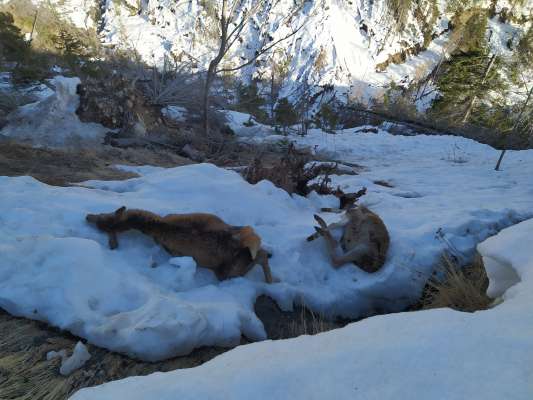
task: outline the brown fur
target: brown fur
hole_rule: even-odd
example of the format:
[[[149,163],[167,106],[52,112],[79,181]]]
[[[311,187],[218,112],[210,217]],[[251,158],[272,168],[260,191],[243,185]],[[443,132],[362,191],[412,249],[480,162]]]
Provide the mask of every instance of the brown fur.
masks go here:
[[[261,264],[267,282],[271,284],[272,280],[270,268],[268,264],[268,253],[261,248],[261,239],[250,226],[241,227],[229,225],[215,215],[202,213],[184,214],[171,214],[163,217],[145,210],[128,210],[122,207],[114,212],[101,214],[88,214],[86,218],[88,222],[96,224],[97,228],[109,234],[109,245],[111,249],[118,248],[117,233],[132,229],[136,229],[151,237],[169,253],[174,256],[191,256],[199,265],[213,270],[217,276],[221,280],[244,275],[256,264]]]
[[[315,227],[318,233],[307,238],[310,241],[321,235],[325,238],[332,262],[333,266],[337,268],[347,263],[352,262],[365,271],[370,273],[378,271],[385,263],[386,257],[390,242],[389,235],[385,225],[379,216],[363,206],[359,206],[346,211],[343,221],[327,226],[323,219],[316,215],[315,218],[321,227]],[[338,227],[344,227],[344,231],[340,243],[344,254],[338,256],[336,250],[338,244],[331,234],[329,230]]]

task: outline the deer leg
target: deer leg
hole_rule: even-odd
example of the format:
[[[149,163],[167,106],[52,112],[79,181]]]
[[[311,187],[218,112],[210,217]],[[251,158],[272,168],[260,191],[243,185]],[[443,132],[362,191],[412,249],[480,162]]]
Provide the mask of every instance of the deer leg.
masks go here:
[[[117,233],[112,231],[113,232],[108,232],[108,244],[110,249],[116,249],[118,246],[118,240]]]
[[[263,270],[265,281],[270,284],[274,282],[271,271],[268,261],[269,255],[269,253],[262,249],[260,249],[255,260],[255,263],[260,264]]]
[[[320,226],[320,228],[316,227],[315,228],[320,235],[324,237],[330,257],[332,263],[334,268],[338,268],[350,261],[350,257],[356,257],[352,255],[351,252],[340,256],[337,255],[338,242],[334,239],[329,230],[329,226],[327,226],[325,222],[322,218],[315,214],[315,219]],[[345,225],[345,222],[338,222],[336,227]]]
[[[338,268],[346,264],[355,262],[363,256],[368,253],[368,248],[364,245],[358,245],[349,251],[339,256],[335,254],[331,257],[335,268]]]
[[[317,215],[313,216],[318,223],[319,223],[320,227],[321,230],[325,230],[328,231],[332,229],[340,228],[345,226],[347,222],[344,218],[337,222],[331,223],[330,225],[326,225],[325,221],[320,217]],[[321,234],[321,232],[317,230],[318,231],[306,238],[307,241],[312,241],[318,238]]]

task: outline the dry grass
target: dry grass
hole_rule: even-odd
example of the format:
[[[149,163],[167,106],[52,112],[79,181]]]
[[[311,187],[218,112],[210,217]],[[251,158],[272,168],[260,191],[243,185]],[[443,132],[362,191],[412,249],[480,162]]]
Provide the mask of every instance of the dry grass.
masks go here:
[[[327,320],[320,314],[315,313],[303,307],[299,311],[299,316],[289,323],[286,329],[285,337],[297,337],[303,335],[313,335],[339,328],[339,324]]]
[[[12,317],[0,310],[0,400],[63,400],[79,389],[130,376],[144,375],[159,371],[168,371],[180,368],[190,368],[201,364],[227,350],[215,347],[198,349],[189,355],[155,363],[140,362],[119,354],[110,352],[94,346],[87,345],[92,358],[84,366],[67,377],[59,375],[60,359],[46,360],[46,355],[49,351],[65,349],[70,353],[79,339],[65,333],[50,328],[38,322]]]
[[[461,268],[447,252],[441,257],[441,262],[436,272],[436,276],[429,279],[427,283],[422,296],[416,309],[450,308],[460,311],[471,312],[488,309],[492,301],[486,294],[486,290],[488,286],[488,281],[481,256],[477,254],[472,264],[468,266]]]
[[[0,175],[11,176],[29,175],[45,183],[60,186],[66,186],[73,182],[79,182],[92,179],[105,180],[118,180],[130,178],[137,175],[119,170],[111,166],[118,164],[141,165],[145,164],[167,167],[191,164],[191,161],[160,148],[122,149],[107,146],[97,149],[58,149],[36,148],[26,145],[2,140],[0,144]]]
[[[317,313],[312,312],[308,307],[302,306],[298,306],[292,311],[283,312],[272,299],[266,296],[261,296],[256,300],[255,309],[256,313],[263,323],[269,339],[277,340],[297,337],[303,335],[313,335],[339,328],[344,326],[348,321],[329,320]]]

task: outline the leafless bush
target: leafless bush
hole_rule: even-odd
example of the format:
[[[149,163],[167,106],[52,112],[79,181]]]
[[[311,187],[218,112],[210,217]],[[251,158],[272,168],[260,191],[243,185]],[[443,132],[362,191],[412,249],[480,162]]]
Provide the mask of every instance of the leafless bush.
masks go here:
[[[278,159],[265,162],[261,155],[256,156],[248,167],[242,171],[243,177],[250,183],[254,184],[262,180],[268,180],[278,187],[291,194],[295,193],[302,196],[305,196],[314,191],[321,195],[335,195],[339,200],[341,209],[350,208],[358,199],[366,193],[366,187],[355,193],[346,193],[338,187],[334,188],[331,184],[331,180],[330,176],[335,173],[339,173],[339,169],[337,163],[310,163],[310,153],[297,151],[292,143],[290,143],[284,155]]]
[[[196,108],[201,106],[201,96],[203,83],[199,75],[191,73],[191,64],[186,62],[179,64],[171,61],[166,57],[162,69],[152,68],[143,70],[139,75],[139,79],[143,91],[145,95],[152,104],[161,106],[174,105],[182,105],[187,104],[188,108]]]
[[[273,184],[291,194],[307,195],[309,192],[308,183],[319,175],[313,168],[306,168],[309,158],[309,154],[297,151],[292,143],[288,147],[286,152],[282,157],[275,161],[273,161],[267,166],[260,156],[255,158],[252,162],[250,166],[243,171],[244,178],[250,183],[254,184],[265,179],[271,181]]]

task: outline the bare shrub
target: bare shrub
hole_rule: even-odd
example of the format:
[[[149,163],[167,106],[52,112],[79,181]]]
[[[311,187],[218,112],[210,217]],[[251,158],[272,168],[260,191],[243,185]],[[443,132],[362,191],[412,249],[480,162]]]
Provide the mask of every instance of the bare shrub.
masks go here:
[[[488,280],[481,256],[477,254],[472,264],[461,268],[450,254],[445,252],[437,269],[435,276],[431,277],[426,284],[422,297],[419,302],[417,309],[451,308],[458,311],[473,312],[488,309],[493,300],[486,295],[486,290],[488,286]]]
[[[143,92],[147,98],[152,104],[161,106],[174,105],[182,105],[186,104],[189,107],[197,107],[199,110],[201,106],[201,94],[203,83],[199,76],[190,72],[190,63],[185,62],[181,63],[174,62],[166,57],[162,69],[152,68],[140,71],[139,78]]]
[[[279,160],[271,162],[268,166],[259,155],[252,162],[250,166],[243,171],[243,177],[250,183],[255,184],[262,180],[268,180],[278,187],[284,190],[290,194],[296,193],[302,195],[307,195],[309,192],[308,183],[313,179],[317,177],[318,173],[312,168],[305,168],[310,156],[306,153],[297,151],[292,143],[288,147],[286,152]]]

